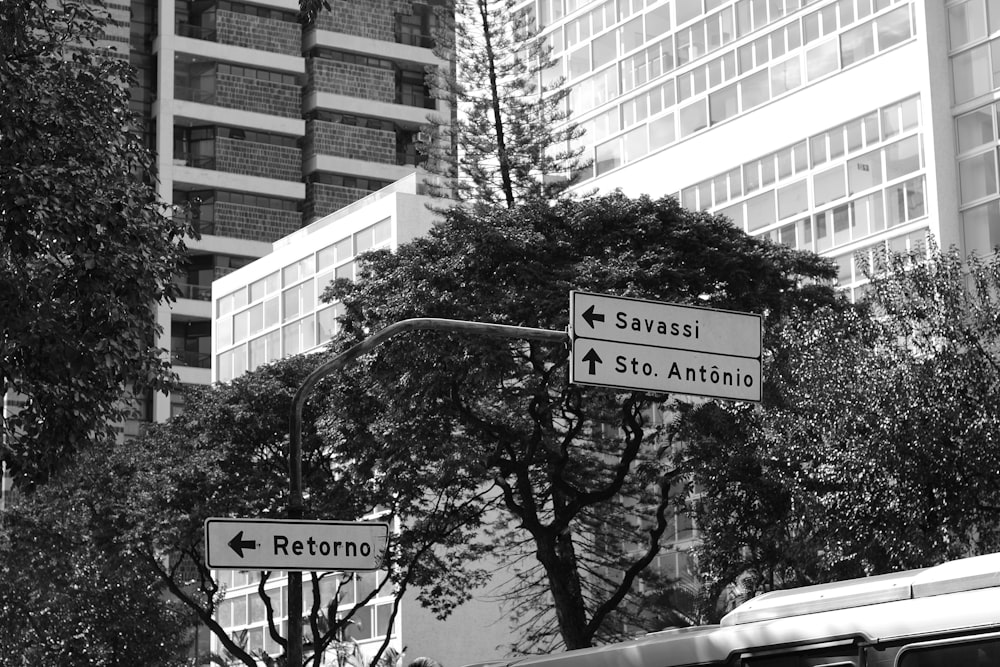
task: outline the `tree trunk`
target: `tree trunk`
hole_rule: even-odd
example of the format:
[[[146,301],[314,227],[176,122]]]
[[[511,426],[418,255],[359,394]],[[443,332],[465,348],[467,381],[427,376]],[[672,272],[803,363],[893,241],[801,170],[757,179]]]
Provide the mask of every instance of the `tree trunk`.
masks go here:
[[[567,650],[592,647],[592,633],[587,630],[587,621],[572,535],[568,529],[557,534],[547,534],[537,541],[537,558],[545,569],[560,632]]]

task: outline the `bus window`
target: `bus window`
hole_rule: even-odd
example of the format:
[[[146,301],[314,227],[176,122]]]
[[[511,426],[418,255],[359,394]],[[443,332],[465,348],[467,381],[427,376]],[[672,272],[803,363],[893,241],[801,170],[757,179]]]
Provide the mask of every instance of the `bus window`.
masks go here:
[[[849,644],[848,645],[816,650],[798,650],[747,657],[744,661],[744,667],[858,667],[860,661],[857,647]]]
[[[907,645],[900,651],[897,662],[897,667],[1000,667],[1000,638],[996,634],[975,638],[964,638],[960,640],[950,640]]]

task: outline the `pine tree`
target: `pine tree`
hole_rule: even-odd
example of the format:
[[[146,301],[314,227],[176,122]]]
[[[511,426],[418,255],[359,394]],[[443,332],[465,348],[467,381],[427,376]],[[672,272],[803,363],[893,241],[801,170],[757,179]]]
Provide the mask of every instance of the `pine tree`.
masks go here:
[[[568,89],[563,88],[561,78],[543,85],[544,74],[554,66],[550,47],[546,46],[530,9],[516,9],[514,0],[458,0],[451,9],[440,11],[434,52],[451,67],[429,69],[428,82],[434,96],[451,104],[450,119],[435,115],[429,117],[431,139],[420,146],[429,159],[425,168],[439,179],[430,185],[431,194],[485,207],[500,205],[509,208],[523,201],[553,199],[567,190],[586,163],[580,159],[581,150],[571,145],[584,131],[569,120]]]

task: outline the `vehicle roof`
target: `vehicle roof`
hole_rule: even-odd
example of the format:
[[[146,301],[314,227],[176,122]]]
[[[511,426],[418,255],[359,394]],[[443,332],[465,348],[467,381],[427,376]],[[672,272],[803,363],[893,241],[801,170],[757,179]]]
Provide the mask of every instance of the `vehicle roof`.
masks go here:
[[[723,662],[732,655],[762,649],[799,646],[844,640],[879,642],[897,640],[910,636],[928,636],[962,629],[983,631],[1000,628],[1000,554],[958,560],[930,568],[769,593],[748,601],[726,616],[720,625],[667,630],[618,644],[522,659],[513,664],[520,667],[677,667]]]

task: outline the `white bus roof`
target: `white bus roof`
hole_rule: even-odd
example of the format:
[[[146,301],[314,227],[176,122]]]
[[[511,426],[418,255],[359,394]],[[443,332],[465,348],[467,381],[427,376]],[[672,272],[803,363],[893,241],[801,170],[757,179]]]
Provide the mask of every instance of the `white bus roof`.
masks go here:
[[[926,637],[962,631],[986,631],[1000,629],[1000,554],[958,560],[930,568],[769,593],[748,601],[727,615],[720,625],[666,630],[623,643],[516,660],[516,667],[683,667],[725,662],[730,656],[758,650],[824,645],[859,641],[876,643],[914,637]]]

